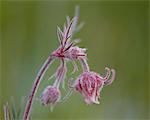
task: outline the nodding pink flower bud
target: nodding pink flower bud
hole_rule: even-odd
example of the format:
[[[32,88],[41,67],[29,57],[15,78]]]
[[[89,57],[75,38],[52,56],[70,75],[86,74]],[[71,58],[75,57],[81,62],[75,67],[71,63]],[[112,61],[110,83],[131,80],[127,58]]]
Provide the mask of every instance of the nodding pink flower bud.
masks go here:
[[[58,101],[59,103],[60,97],[61,99],[61,94],[59,89],[57,87],[53,86],[47,86],[45,90],[43,92],[40,98],[40,100],[42,104],[42,105],[46,106],[50,104],[51,105],[55,105]]]
[[[99,104],[100,92],[105,84],[106,80],[107,82],[110,81],[111,81],[111,84],[114,79],[115,73],[113,69],[111,70],[108,68],[106,68],[107,72],[106,76],[104,78],[102,77],[98,74],[94,72],[88,71],[82,73],[78,78],[74,86],[73,86],[76,90],[80,92],[84,98],[85,102],[88,104],[93,104],[91,103]],[[109,76],[110,78],[110,72],[112,72],[112,77],[110,80]]]

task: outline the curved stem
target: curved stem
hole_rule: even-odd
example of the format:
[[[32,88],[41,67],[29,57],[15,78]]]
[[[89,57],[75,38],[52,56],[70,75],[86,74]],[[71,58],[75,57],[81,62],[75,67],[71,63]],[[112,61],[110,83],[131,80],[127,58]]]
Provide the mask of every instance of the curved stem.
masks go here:
[[[31,92],[26,105],[23,117],[24,120],[28,120],[29,119],[32,106],[35,95],[40,84],[41,80],[43,77],[45,73],[49,67],[52,62],[54,58],[53,56],[49,56],[41,68],[39,72],[36,77],[35,81],[32,87]]]

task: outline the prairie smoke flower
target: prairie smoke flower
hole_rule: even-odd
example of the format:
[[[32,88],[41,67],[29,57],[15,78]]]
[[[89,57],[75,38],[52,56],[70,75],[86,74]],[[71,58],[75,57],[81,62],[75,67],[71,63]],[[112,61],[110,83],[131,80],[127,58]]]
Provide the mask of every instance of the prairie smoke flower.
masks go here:
[[[61,98],[61,94],[59,88],[58,88],[54,86],[49,85],[49,86],[46,87],[42,94],[40,98],[41,103],[43,104],[41,105],[48,106],[46,105],[51,105],[51,107],[52,109],[54,105],[58,102],[59,102],[60,98]]]
[[[84,99],[87,104],[93,104],[91,103],[99,104],[100,94],[101,91],[104,85],[110,85],[113,81],[115,77],[115,73],[114,69],[110,69],[106,67],[107,73],[105,77],[102,77],[98,74],[94,72],[90,71],[83,72],[78,78],[73,86],[71,84],[70,86],[71,88],[75,88],[75,90],[80,92],[82,95]],[[111,77],[110,79],[110,75],[112,73]]]
[[[85,102],[88,104],[93,104],[91,103],[99,104],[100,92],[102,90],[103,86],[110,85],[113,81],[115,77],[115,71],[112,69],[106,68],[107,72],[106,76],[102,77],[98,74],[89,70],[89,66],[87,62],[87,55],[86,50],[85,48],[81,48],[76,44],[80,42],[80,40],[78,39],[73,39],[73,37],[74,33],[78,31],[83,25],[84,24],[79,24],[81,25],[77,26],[78,18],[78,11],[79,13],[78,7],[76,8],[75,17],[71,20],[67,15],[67,21],[62,31],[58,26],[57,29],[57,34],[59,42],[59,44],[58,48],[54,51],[52,53],[47,59],[39,71],[35,79],[35,81],[31,90],[31,94],[29,96],[28,102],[27,102],[23,118],[24,120],[28,120],[30,117],[31,110],[33,102],[41,81],[45,73],[48,69],[54,60],[57,58],[60,60],[60,64],[55,73],[50,78],[56,77],[55,78],[55,80],[52,86],[50,85],[46,87],[42,94],[40,98],[42,104],[45,105],[49,105],[49,104],[53,106],[57,103],[63,100],[69,96],[72,91],[72,89],[68,92],[66,96],[61,100],[60,101],[61,95],[61,93],[59,89],[61,83],[64,86],[66,74],[67,72],[67,67],[66,65],[67,61],[71,61],[73,65],[73,73],[78,70],[78,68],[76,64],[76,61],[80,61],[80,63],[82,66],[83,72],[78,78],[73,86],[69,85],[71,88],[75,88],[75,90],[80,92],[84,98]],[[112,74],[110,79],[110,76],[111,72]]]

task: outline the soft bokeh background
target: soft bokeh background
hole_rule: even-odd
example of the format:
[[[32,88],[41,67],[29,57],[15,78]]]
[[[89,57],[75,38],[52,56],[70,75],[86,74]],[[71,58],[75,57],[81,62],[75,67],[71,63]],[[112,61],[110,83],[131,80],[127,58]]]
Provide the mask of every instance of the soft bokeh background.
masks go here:
[[[0,98],[1,112],[0,116],[2,117],[2,106],[6,101],[10,102],[11,97],[14,96],[17,107],[19,106],[22,96],[27,96],[29,93],[36,74],[43,63],[48,56],[58,45],[56,33],[56,26],[58,25],[62,27],[65,21],[65,16],[68,15],[73,16],[75,5],[80,5],[80,20],[85,22],[85,27],[75,36],[81,38],[82,40],[79,46],[88,48],[88,56],[91,69],[103,75],[105,66],[108,66],[115,69],[117,73],[115,82],[110,86],[104,88],[101,94],[101,105],[96,105],[86,106],[80,94],[75,92],[67,102],[59,104],[55,107],[54,111],[51,113],[49,107],[44,107],[37,101],[34,103],[32,113],[32,118],[36,120],[45,119],[98,119],[148,119],[148,105],[149,107],[148,100],[148,2],[137,1],[133,2],[128,1],[128,2],[115,1],[99,2],[50,2],[46,1],[44,2],[40,1],[36,2],[35,1],[29,2],[3,2],[1,4],[1,26],[2,30],[1,49],[2,54],[1,61],[2,59],[1,69],[1,94]],[[52,81],[47,81],[48,77],[53,73],[58,64],[58,60],[46,74],[42,82],[38,91],[37,98],[40,95],[42,91],[47,85],[52,83]],[[71,69],[71,63],[67,66]],[[76,73],[73,77],[77,77]]]

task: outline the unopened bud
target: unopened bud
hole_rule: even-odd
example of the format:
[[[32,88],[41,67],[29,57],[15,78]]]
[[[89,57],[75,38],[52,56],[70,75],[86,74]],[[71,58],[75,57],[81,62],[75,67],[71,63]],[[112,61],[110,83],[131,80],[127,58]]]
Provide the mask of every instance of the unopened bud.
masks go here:
[[[55,104],[60,100],[61,96],[61,94],[58,88],[54,86],[48,86],[43,92],[40,98],[42,105]]]

